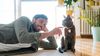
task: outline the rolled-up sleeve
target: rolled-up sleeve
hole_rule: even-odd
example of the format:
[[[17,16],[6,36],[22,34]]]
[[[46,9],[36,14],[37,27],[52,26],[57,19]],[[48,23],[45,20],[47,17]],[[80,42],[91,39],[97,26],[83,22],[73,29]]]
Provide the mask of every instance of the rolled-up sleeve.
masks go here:
[[[37,43],[39,38],[41,34],[38,32],[28,32],[28,27],[31,27],[29,26],[30,22],[30,21],[27,17],[23,16],[23,17],[18,18],[15,22],[14,24],[16,36],[17,36],[19,42],[22,43]]]

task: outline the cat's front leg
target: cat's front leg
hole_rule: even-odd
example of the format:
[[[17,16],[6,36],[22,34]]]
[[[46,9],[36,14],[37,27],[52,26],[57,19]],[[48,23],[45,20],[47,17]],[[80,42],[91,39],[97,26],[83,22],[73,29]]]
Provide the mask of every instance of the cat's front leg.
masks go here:
[[[73,39],[71,43],[72,47],[71,45],[71,50],[74,54],[75,52],[75,39]]]

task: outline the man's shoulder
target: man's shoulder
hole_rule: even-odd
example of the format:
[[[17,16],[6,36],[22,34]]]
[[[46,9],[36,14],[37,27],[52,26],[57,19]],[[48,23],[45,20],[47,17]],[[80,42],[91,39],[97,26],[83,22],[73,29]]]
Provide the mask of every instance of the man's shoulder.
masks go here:
[[[22,16],[18,18],[18,20],[23,21],[30,21],[31,22],[29,18],[25,16]]]
[[[20,18],[18,19],[29,20],[29,18],[25,16],[21,16],[22,17],[18,17]]]

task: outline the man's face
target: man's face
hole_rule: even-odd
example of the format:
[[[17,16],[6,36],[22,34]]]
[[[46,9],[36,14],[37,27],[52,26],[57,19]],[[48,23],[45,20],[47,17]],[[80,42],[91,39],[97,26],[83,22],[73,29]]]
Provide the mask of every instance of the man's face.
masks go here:
[[[35,19],[34,21],[36,25],[37,30],[41,31],[42,30],[46,27],[47,21],[46,19],[38,18],[39,19]]]

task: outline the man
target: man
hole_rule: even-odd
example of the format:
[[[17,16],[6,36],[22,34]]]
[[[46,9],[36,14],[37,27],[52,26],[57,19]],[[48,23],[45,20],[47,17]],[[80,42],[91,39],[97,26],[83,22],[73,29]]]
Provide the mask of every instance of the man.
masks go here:
[[[17,50],[23,48],[30,48],[34,50],[32,51],[37,51],[39,46],[44,48],[45,49],[52,48],[50,49],[55,49],[57,47],[56,44],[54,37],[50,37],[56,34],[60,35],[62,33],[60,29],[59,29],[60,27],[55,28],[51,31],[48,32],[48,30],[46,26],[46,25],[48,21],[48,19],[46,15],[42,14],[38,14],[34,16],[32,22],[27,18],[28,17],[23,16],[19,18],[13,22],[9,24],[3,25],[5,24],[1,24],[0,27],[0,51],[6,51]],[[45,42],[41,39],[43,39],[46,38],[50,41],[49,42]],[[45,31],[41,33],[41,32],[38,31]]]

